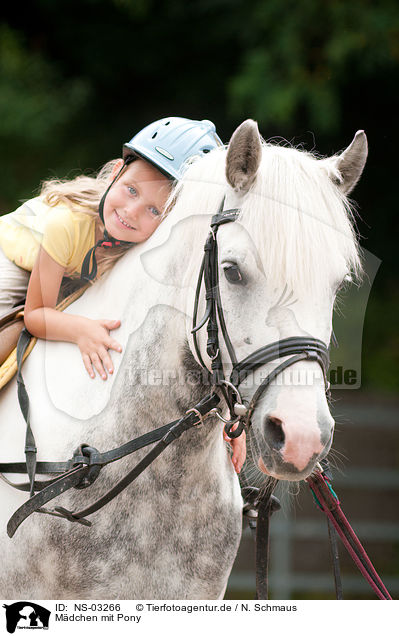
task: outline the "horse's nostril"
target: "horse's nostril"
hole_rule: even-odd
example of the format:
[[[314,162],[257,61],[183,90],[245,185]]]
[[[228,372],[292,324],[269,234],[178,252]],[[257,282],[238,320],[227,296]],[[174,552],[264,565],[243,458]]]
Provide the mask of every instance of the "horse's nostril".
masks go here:
[[[275,450],[280,450],[284,446],[285,440],[285,436],[283,430],[282,421],[275,417],[271,417],[267,416],[265,422],[265,434],[266,440],[271,448]]]

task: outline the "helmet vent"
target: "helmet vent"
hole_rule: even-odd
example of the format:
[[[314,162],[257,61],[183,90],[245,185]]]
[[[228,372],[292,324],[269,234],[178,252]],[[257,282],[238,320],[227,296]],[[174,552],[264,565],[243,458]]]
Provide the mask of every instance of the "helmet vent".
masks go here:
[[[168,159],[172,161],[174,160],[174,156],[165,149],[159,146],[155,146],[155,150]]]
[[[170,121],[167,121],[167,123],[166,121],[164,125],[166,126],[170,124]]]
[[[158,132],[157,131],[152,135],[152,139],[153,139],[157,136]]]

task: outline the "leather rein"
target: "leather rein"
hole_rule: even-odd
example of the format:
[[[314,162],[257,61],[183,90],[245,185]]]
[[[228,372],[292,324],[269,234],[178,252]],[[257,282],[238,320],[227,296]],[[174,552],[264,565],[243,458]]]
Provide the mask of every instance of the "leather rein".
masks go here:
[[[117,448],[103,453],[86,444],[81,444],[74,453],[72,458],[65,462],[36,462],[37,449],[30,424],[28,396],[22,376],[21,369],[24,354],[32,337],[26,329],[22,331],[17,348],[17,378],[19,403],[26,422],[25,462],[0,463],[0,477],[11,486],[30,493],[30,498],[14,512],[7,525],[8,536],[12,537],[22,522],[35,511],[64,518],[90,527],[91,523],[87,518],[112,500],[130,484],[175,440],[184,432],[203,423],[207,418],[215,415],[224,422],[227,435],[234,439],[250,426],[252,414],[259,400],[272,381],[286,369],[301,360],[316,361],[321,366],[327,394],[330,388],[327,379],[329,360],[328,347],[316,338],[290,337],[262,347],[238,362],[226,327],[219,287],[219,275],[217,233],[220,226],[236,220],[240,213],[239,209],[223,210],[223,200],[219,212],[211,218],[210,231],[204,246],[204,254],[198,278],[194,306],[192,331],[195,351],[199,362],[210,376],[212,391],[192,408],[188,409],[183,417],[132,440]],[[158,442],[133,469],[111,489],[90,505],[79,511],[71,511],[59,506],[51,510],[43,506],[71,488],[84,489],[95,481],[103,467],[155,442]],[[267,599],[267,576],[269,521],[271,513],[280,507],[277,499],[269,492],[256,500],[253,496],[246,509],[258,508],[257,539],[257,599]],[[282,358],[286,358],[270,372],[257,388],[248,405],[244,405],[239,387],[249,374],[265,364]],[[211,372],[204,363],[197,340],[197,332],[206,325],[208,336],[206,350],[211,362]],[[225,378],[219,340],[219,326],[232,366],[232,371],[229,380]],[[30,483],[14,484],[1,473],[28,473]],[[197,325],[197,316],[201,290],[204,283],[206,307],[202,320]],[[230,418],[226,419],[219,408],[220,398],[216,391],[220,391],[229,410]],[[35,481],[36,474],[59,475],[45,481]]]

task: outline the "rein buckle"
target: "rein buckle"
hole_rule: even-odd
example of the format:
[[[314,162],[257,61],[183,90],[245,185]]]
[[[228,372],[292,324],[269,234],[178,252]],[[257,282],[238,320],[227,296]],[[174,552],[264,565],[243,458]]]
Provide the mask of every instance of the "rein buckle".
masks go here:
[[[100,459],[100,454],[98,450],[86,444],[81,444],[75,451],[72,460],[70,460],[73,467],[86,465],[89,469],[87,473],[77,485],[73,486],[77,489],[83,489],[91,485],[97,478],[101,470],[102,466]]]
[[[193,413],[197,416],[199,421],[195,424],[193,425],[195,426],[199,426],[205,422],[208,418],[213,416],[214,415],[218,416],[219,409],[215,407],[215,408],[211,409],[209,412],[204,415],[201,414],[196,408],[192,408],[186,411],[186,415],[190,414],[188,413]]]

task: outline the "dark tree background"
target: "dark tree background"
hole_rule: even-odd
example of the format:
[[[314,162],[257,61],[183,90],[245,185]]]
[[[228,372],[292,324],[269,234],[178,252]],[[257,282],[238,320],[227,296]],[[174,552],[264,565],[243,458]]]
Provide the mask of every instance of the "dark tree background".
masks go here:
[[[378,4],[368,0],[226,0],[41,0],[3,6],[0,24],[0,141],[1,145],[0,212],[14,210],[19,200],[34,195],[42,179],[55,175],[63,177],[97,169],[107,160],[120,155],[121,144],[148,122],[167,115],[208,118],[216,123],[220,136],[227,142],[237,124],[250,116],[257,120],[264,138],[281,137],[327,156],[348,145],[357,129],[366,129],[371,153],[364,175],[353,196],[359,204],[359,229],[364,247],[383,260],[369,302],[365,331],[367,354],[364,358],[363,383],[372,388],[391,391],[398,387],[396,362],[399,350],[397,330],[397,175],[399,47],[399,13],[396,0],[381,0]]]

